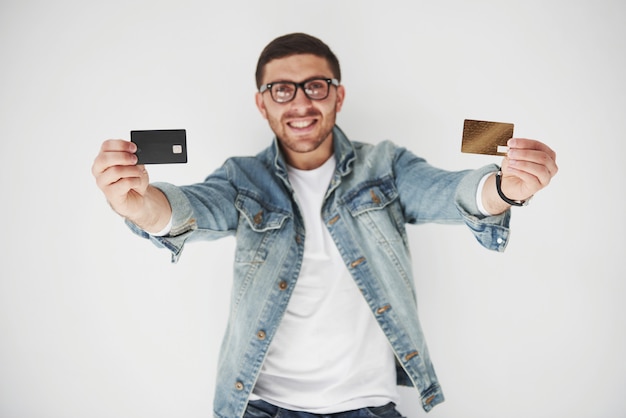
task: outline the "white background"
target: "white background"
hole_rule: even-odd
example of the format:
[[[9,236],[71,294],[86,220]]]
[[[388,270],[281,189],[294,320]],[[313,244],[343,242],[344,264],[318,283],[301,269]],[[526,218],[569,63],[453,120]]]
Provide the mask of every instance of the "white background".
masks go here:
[[[483,250],[465,228],[435,225],[410,227],[421,318],[447,401],[427,415],[434,418],[463,417],[617,417],[626,415],[626,337],[624,213],[626,82],[626,5],[621,1],[368,1],[69,1],[2,0],[0,7],[0,218],[3,224],[0,290],[0,416],[4,418],[211,417],[217,354],[226,319],[231,279],[233,239],[189,245],[178,264],[171,265],[167,253],[132,235],[104,201],[89,171],[103,139],[128,137],[131,129],[187,128],[189,164],[151,168],[151,179],[181,184],[199,181],[231,155],[252,154],[269,145],[272,134],[254,106],[254,70],[260,50],[275,36],[305,30],[329,43],[341,61],[348,98],[337,122],[352,139],[374,142],[389,138],[444,168],[461,169],[497,162],[498,158],[459,153],[463,118],[514,122],[517,135],[540,139],[557,149],[560,172],[549,187],[536,196],[530,207],[513,209],[512,240],[504,255]],[[400,409],[409,417],[425,417],[413,392],[403,389]]]

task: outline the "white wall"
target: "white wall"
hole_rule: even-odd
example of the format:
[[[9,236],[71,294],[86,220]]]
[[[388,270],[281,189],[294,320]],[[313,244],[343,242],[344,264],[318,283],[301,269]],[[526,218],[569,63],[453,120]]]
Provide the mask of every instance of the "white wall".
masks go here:
[[[188,165],[153,167],[150,178],[180,183],[197,182],[233,154],[253,154],[270,143],[271,133],[253,105],[253,72],[259,52],[273,37],[292,31],[308,31],[329,43],[342,61],[348,98],[338,122],[352,138],[374,142],[389,138],[447,169],[475,167],[498,160],[459,153],[463,118],[515,122],[517,135],[542,139],[558,151],[560,174],[527,208],[514,209],[512,241],[504,255],[484,251],[463,227],[429,226],[410,228],[422,321],[447,401],[428,415],[434,418],[463,417],[617,417],[626,414],[626,361],[622,358],[626,347],[624,180],[626,92],[626,5],[619,0],[525,1],[287,1],[65,1],[3,0],[0,4],[0,191],[4,235],[0,287],[0,416],[8,418],[210,417],[219,342],[225,325],[234,242],[230,240],[189,246],[178,265],[170,265],[168,254],[135,237],[109,209],[91,177],[90,168],[102,140],[112,137],[128,138],[130,129],[187,128],[190,154]],[[425,417],[412,393],[404,390],[400,407],[408,417]]]

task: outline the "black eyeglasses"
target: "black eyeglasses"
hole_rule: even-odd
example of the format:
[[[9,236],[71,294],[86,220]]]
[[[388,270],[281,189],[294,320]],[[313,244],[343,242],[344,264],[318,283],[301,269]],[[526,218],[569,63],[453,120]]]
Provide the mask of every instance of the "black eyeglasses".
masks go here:
[[[285,103],[294,99],[297,93],[297,89],[300,87],[307,97],[312,100],[322,100],[328,97],[330,89],[330,85],[338,86],[340,82],[336,79],[320,78],[313,78],[300,83],[280,81],[262,85],[258,92],[263,93],[268,90],[269,90],[273,100],[278,103]]]

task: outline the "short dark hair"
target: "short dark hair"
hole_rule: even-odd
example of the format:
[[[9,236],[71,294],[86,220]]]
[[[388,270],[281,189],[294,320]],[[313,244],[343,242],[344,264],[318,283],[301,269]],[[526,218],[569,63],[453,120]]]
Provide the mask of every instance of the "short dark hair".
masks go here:
[[[341,81],[341,75],[339,62],[336,56],[326,44],[319,39],[310,35],[303,33],[293,33],[281,36],[275,39],[266,46],[259,57],[256,70],[256,80],[257,88],[260,88],[264,74],[265,65],[273,60],[301,54],[312,54],[326,59],[334,76],[337,80]]]

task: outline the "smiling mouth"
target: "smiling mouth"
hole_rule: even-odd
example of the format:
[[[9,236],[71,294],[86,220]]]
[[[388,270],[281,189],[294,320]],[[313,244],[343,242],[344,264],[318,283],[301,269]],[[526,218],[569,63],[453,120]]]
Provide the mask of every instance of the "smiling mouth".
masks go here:
[[[317,123],[317,119],[310,119],[306,120],[302,120],[292,121],[287,123],[291,128],[298,129],[305,129],[310,127]]]

